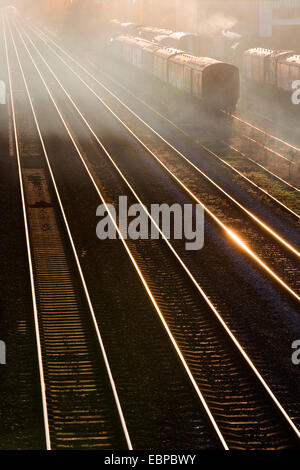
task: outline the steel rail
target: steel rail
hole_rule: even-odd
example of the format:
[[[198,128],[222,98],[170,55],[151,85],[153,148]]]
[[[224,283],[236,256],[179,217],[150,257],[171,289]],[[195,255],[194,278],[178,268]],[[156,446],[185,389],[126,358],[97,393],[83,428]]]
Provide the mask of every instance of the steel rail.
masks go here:
[[[231,118],[232,117],[236,120],[259,132],[260,133],[265,135],[272,139],[285,145],[291,149],[297,152],[300,152],[300,148],[297,147],[292,145],[280,138],[268,133],[256,126],[246,121],[240,117],[234,114],[230,114]],[[229,115],[226,111],[223,110],[222,112],[227,115]],[[292,164],[292,162],[290,159],[289,162],[290,160]]]
[[[55,179],[49,159],[45,144],[38,121],[37,116],[26,78],[24,72],[14,38],[10,27],[9,25],[10,34],[25,87],[27,96],[29,101],[37,131],[39,136],[45,158],[51,179],[59,205],[66,230],[73,253],[87,303],[100,349],[102,354],[114,399],[127,446],[129,450],[133,449],[123,412],[116,385],[113,376],[105,348],[99,328],[92,303],[87,285],[84,276],[69,225],[58,188]],[[35,300],[37,322],[38,322],[36,301]],[[48,425],[48,434],[50,434],[49,427],[49,422]]]
[[[66,56],[81,69],[100,86],[115,99],[137,119],[150,130],[162,141],[174,151],[180,157],[192,167],[222,193],[232,202],[236,205],[259,225],[280,243],[295,255],[300,258],[300,251],[298,250],[288,242],[275,231],[240,203],[226,191],[208,176],[183,154],[139,116],[131,109],[117,96],[104,85],[100,81],[75,59],[48,36],[42,33],[51,42]],[[137,140],[141,143],[140,139],[135,134],[109,107],[104,101],[78,74],[71,66],[67,64],[63,58],[57,54],[57,53],[46,41],[41,38],[49,49],[59,58],[61,62],[69,68],[77,77],[97,98],[114,116],[133,136]],[[208,152],[218,158],[220,158],[205,146],[201,146]],[[298,214],[294,213],[292,214],[298,218],[299,218]],[[35,31],[32,27],[31,31]],[[279,200],[280,205],[282,204]],[[289,211],[292,211],[288,208]]]
[[[9,89],[11,105],[14,137],[18,168],[18,172],[22,206],[25,232],[26,244],[31,290],[35,329],[38,360],[38,365],[40,381],[43,419],[46,449],[51,451],[51,443],[47,404],[45,379],[42,356],[38,317],[37,301],[34,278],[33,260],[31,250],[28,219],[26,207],[24,186],[21,167],[20,152],[20,146],[18,133],[13,90],[12,83],[12,78],[10,66],[7,42],[6,27],[4,23],[4,18],[2,15],[2,23],[7,66],[8,72]]]
[[[291,144],[285,140],[281,138],[266,132],[266,131],[256,126],[249,121],[245,121],[240,114],[240,116],[239,116],[235,114],[234,117],[242,122],[242,123],[247,125],[256,127],[255,131],[256,130],[272,139],[272,138],[277,141],[289,147],[297,152],[300,152],[300,148],[295,145]],[[251,114],[256,115],[260,118],[264,120],[269,122],[274,125],[275,124],[281,128],[290,131],[290,127],[287,126],[281,123],[279,124],[269,117],[257,111],[255,111],[251,109],[247,111],[251,113]],[[250,96],[246,96],[244,97],[249,103],[253,102],[253,100]],[[242,110],[241,109],[240,113],[244,111]],[[225,109],[224,112],[226,113]]]
[[[289,207],[285,205],[267,191],[262,188],[256,184],[219,156],[217,155],[210,149],[191,137],[191,136],[178,126],[165,116],[153,108],[143,100],[139,98],[124,86],[117,83],[110,75],[109,79],[115,82],[121,88],[125,89],[127,93],[132,95],[135,99],[150,109],[159,116],[173,126],[183,134],[191,139],[199,145],[210,154],[218,159],[224,163],[228,166],[235,172],[245,179],[251,184],[255,186],[265,194],[272,199],[286,210],[299,219],[300,216],[292,211]],[[231,145],[224,141],[224,144],[256,165],[271,175],[271,176],[297,191],[300,191],[300,189],[294,186],[290,183],[274,173],[270,170],[244,154]],[[76,60],[60,47],[60,46],[41,30],[38,27],[34,26],[31,28],[38,31],[48,39],[56,45],[59,49],[79,66],[83,68]],[[99,85],[104,86],[93,76],[92,77]],[[108,76],[106,73],[101,70],[101,74]],[[222,112],[230,116],[232,116],[224,111]],[[85,69],[83,70],[89,74],[89,72]],[[109,93],[113,94],[112,92]]]
[[[237,245],[265,271],[288,292],[297,300],[300,301],[300,296],[289,286],[263,261],[253,252],[241,238],[241,237],[228,227],[209,209],[202,202],[160,159],[157,155],[152,152],[147,146],[114,112],[102,99],[78,74],[54,51],[55,54],[74,74],[91,92],[126,130],[139,142],[142,146],[172,177],[198,204],[202,205],[204,209],[209,215],[224,231],[233,241]],[[274,237],[278,239],[295,254],[300,258],[300,253],[279,236],[276,232],[273,232],[268,226],[268,230],[272,233]],[[167,144],[172,148],[186,160],[186,157],[177,150],[170,144]],[[49,66],[36,47],[33,45],[36,49],[38,53],[45,62],[45,63],[49,69]],[[33,44],[26,32],[23,33],[28,37],[30,42]],[[189,162],[193,166],[197,169],[193,163]],[[235,203],[242,207],[238,202]],[[264,223],[260,223],[266,227]],[[48,46],[51,50],[53,49],[49,46]],[[155,130],[152,131],[157,134]],[[162,136],[159,137],[164,140]],[[149,128],[148,124],[145,125]],[[247,209],[244,210],[248,212]]]
[[[267,191],[255,183],[221,157],[216,154],[210,149],[198,140],[194,138],[177,124],[172,121],[135,94],[122,84],[118,82],[110,75],[109,75],[101,69],[101,74],[107,77],[111,81],[115,83],[118,87],[126,91],[130,96],[157,115],[163,120],[165,121],[186,137],[190,139],[213,156],[214,157],[221,161],[235,172],[269,197],[298,219],[300,215],[294,212],[288,207]],[[252,163],[271,175],[275,179],[288,186],[295,191],[300,192],[300,189],[294,186],[290,183],[261,164],[249,157],[241,151],[225,141],[219,141],[238,154],[242,156]],[[36,27],[35,30],[39,30],[40,34],[45,34]],[[87,62],[93,67],[95,66],[89,61]],[[93,80],[97,80],[95,76]]]
[[[300,432],[295,425],[260,373],[255,366],[247,354],[222,317],[190,271],[157,224],[131,185],[116,164],[113,159],[100,140],[92,128],[57,77],[47,62],[43,57],[26,33],[24,33],[35,49],[39,54],[41,58],[51,73],[79,114],[101,147],[104,152],[111,162],[136,199],[141,205],[148,217],[157,229],[165,242],[168,246],[175,257],[189,277],[200,294],[212,311],[226,333],[263,387],[281,414],[285,419],[299,440],[300,438]],[[51,92],[49,90],[49,94],[59,114],[61,114]],[[29,54],[31,55],[21,34],[17,27],[16,28]],[[93,177],[84,160],[83,163],[94,182]],[[119,236],[122,236],[117,224],[113,221],[114,225],[118,232]],[[98,193],[101,194],[95,182],[94,184]],[[76,141],[72,143],[77,147]],[[151,295],[155,303],[155,298]],[[107,209],[108,213],[110,214],[108,207]],[[41,77],[43,81],[44,83],[44,78]]]
[[[224,438],[202,394],[184,357],[155,299],[131,251],[126,242],[124,237],[111,212],[91,172],[88,167],[80,150],[71,132],[69,127],[58,106],[51,92],[38,67],[18,29],[16,28],[19,35],[30,58],[36,69],[63,124],[75,148],[77,153],[81,160],[83,165],[87,172],[93,185],[101,200],[106,210],[131,261],[138,274],[151,301],[166,331],[177,354],[203,407],[214,430],[221,444],[225,450],[229,450]]]
[[[262,192],[294,217],[298,219],[300,218],[300,214],[298,214],[266,190],[257,184],[217,154],[212,150],[193,137],[183,129],[143,100],[130,91],[127,87],[119,83],[110,75],[110,76],[101,69],[101,74],[107,77],[111,81],[112,81],[120,88],[124,90],[133,98],[169,124],[186,137],[198,145],[212,156],[227,166],[250,184]],[[300,192],[300,190],[296,187],[256,161],[249,157],[241,151],[224,141],[219,141],[222,143],[239,155],[240,155],[267,173],[268,173],[275,179],[288,186],[295,191]],[[93,67],[93,65],[89,60],[89,64]]]

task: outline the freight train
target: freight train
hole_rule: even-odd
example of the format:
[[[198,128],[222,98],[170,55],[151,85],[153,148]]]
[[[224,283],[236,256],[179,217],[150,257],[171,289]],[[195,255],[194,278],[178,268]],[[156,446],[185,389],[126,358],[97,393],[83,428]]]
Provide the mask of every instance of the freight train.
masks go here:
[[[196,56],[207,56],[222,60],[231,61],[237,65],[242,56],[242,52],[250,47],[252,39],[228,30],[221,31],[217,34],[211,35],[191,33],[189,32],[174,32],[170,30],[161,28],[144,26],[131,23],[124,23],[120,20],[116,19],[110,22],[111,26],[111,30],[113,34],[125,35],[129,34],[135,37],[140,37],[147,40],[155,42],[163,46],[175,48]]]
[[[231,113],[235,108],[239,98],[240,82],[238,67],[211,58],[203,57],[198,57],[188,54],[181,50],[168,47],[163,47],[156,43],[144,39],[124,36],[116,36],[111,42],[111,49],[114,55],[130,64],[147,73],[194,97],[203,101],[214,109],[223,109]]]
[[[244,78],[258,84],[274,88],[281,92],[292,93],[295,83],[300,80],[300,55],[296,55],[294,51],[277,51],[261,48],[255,48],[244,51],[242,69]]]
[[[299,88],[300,74],[300,56],[293,51],[278,51],[257,47],[249,48],[251,42],[255,44],[258,40],[251,37],[245,38],[239,34],[229,31],[223,31],[213,36],[208,36],[199,34],[183,32],[176,32],[166,29],[137,25],[133,23],[123,23],[119,20],[114,20],[110,23],[114,26],[114,34],[130,35],[150,41],[158,46],[167,48],[171,50],[175,49],[197,57],[213,57],[221,61],[225,60],[233,64],[241,70],[242,77],[248,82],[252,82],[261,86],[266,86],[289,97],[289,100],[295,88]],[[196,93],[192,90],[194,86],[192,82],[191,86],[192,94],[199,96],[199,92]],[[190,84],[181,88],[190,89]]]
[[[161,47],[179,50],[197,57],[212,57],[216,59],[228,61],[238,67],[241,71],[242,77],[247,81],[266,86],[290,96],[297,85],[299,89],[300,71],[300,56],[293,51],[278,51],[257,47],[253,48],[249,48],[251,41],[256,42],[253,38],[244,38],[235,32],[225,31],[213,36],[207,36],[199,34],[183,32],[175,32],[165,29],[143,26],[132,23],[123,23],[119,20],[113,20],[115,34],[128,34],[148,40]]]

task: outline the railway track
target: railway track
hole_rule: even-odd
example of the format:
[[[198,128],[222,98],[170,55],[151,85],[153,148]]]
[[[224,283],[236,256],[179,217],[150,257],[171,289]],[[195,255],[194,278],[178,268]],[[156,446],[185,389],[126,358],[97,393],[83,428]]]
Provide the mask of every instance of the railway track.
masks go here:
[[[192,130],[190,126],[183,123],[176,123],[171,120],[172,112],[168,118],[144,100],[148,98],[140,98],[121,83],[115,80],[112,75],[107,76],[107,71],[101,70],[101,74],[105,80],[117,86],[117,90],[125,91],[134,101],[138,102],[149,109],[161,119],[168,122],[174,129],[184,136],[190,138],[211,156],[222,162],[234,172],[247,181],[251,186],[255,188],[265,196],[269,198],[288,213],[292,214],[295,218],[299,219],[299,205],[295,199],[295,194],[300,190],[290,182],[277,174],[262,163],[251,157],[252,150],[248,155],[249,145],[242,144],[239,150],[233,143],[224,141],[220,150],[220,142],[216,146],[209,144],[202,144],[198,137],[199,129]],[[282,156],[287,163],[288,172],[290,175],[292,169],[290,160]],[[211,140],[215,141],[215,135],[209,128],[206,131]],[[266,131],[257,128],[257,130],[266,137]],[[244,121],[242,122],[251,128],[251,124]],[[237,121],[241,119],[236,116],[233,116]],[[269,137],[276,139],[273,135]],[[220,129],[216,129],[217,134]],[[251,141],[255,144],[255,139]],[[96,71],[100,71],[97,67]],[[262,143],[259,143],[260,148]],[[94,68],[93,64],[90,65]],[[287,145],[290,144],[283,142]]]
[[[102,299],[106,292],[94,281],[97,293],[92,302],[81,265],[81,258],[78,254],[66,212],[65,194],[60,194],[56,171],[53,161],[53,147],[43,135],[43,125],[39,116],[42,107],[28,86],[28,78],[9,25],[4,30],[16,146],[23,203],[31,281],[45,438],[45,448],[50,449],[132,449],[131,439],[98,324],[99,316],[108,320],[103,328],[105,335],[114,345],[110,354],[118,379],[129,423],[134,424],[135,444],[140,448],[163,448],[167,444],[173,448],[180,448],[183,442],[188,446],[206,449],[227,447],[196,384],[189,380],[189,368],[184,369],[178,348],[171,348],[160,325],[152,321],[153,303],[145,298],[144,290],[136,273],[130,273],[130,262],[125,258],[124,270],[133,293],[130,306],[124,304],[124,299],[129,302],[128,287],[124,285],[123,304],[116,293],[112,310],[112,298]],[[138,325],[156,338],[150,344],[143,340],[142,345],[137,342],[141,331],[133,332],[129,321],[124,325],[130,335],[127,341],[135,344],[128,348],[123,344],[120,315],[124,315],[124,308],[135,309],[140,316]],[[120,243],[115,254],[120,263],[117,269],[120,275],[121,266]],[[175,410],[175,397],[184,403],[181,410]],[[150,377],[139,380],[144,366]],[[109,290],[114,277],[107,265],[106,274],[110,276]],[[170,435],[170,429],[178,427],[180,422],[182,429]],[[149,357],[145,361],[142,346],[147,348]],[[159,416],[162,420],[159,432],[155,423]],[[157,393],[157,379],[162,390]],[[106,264],[110,265],[111,248]],[[135,365],[131,371],[131,363],[134,359]],[[74,205],[74,194],[70,202]]]
[[[231,128],[234,122],[234,131],[232,139],[234,144],[229,143],[229,148],[244,155],[249,161],[258,163],[265,171],[277,179],[299,192],[300,190],[298,181],[299,177],[299,170],[300,158],[299,149],[280,138],[273,135],[267,131],[248,121],[236,114],[228,115],[228,113],[224,113],[229,119],[228,124]],[[258,153],[254,154],[256,149],[258,149]]]
[[[294,194],[299,192],[298,188],[278,175],[246,153],[245,145],[242,145],[239,150],[235,145],[225,141],[221,141],[224,145],[220,150],[220,141],[215,148],[211,143],[203,144],[198,136],[199,129],[192,130],[190,126],[183,123],[176,123],[164,114],[145,101],[147,98],[140,98],[121,83],[114,79],[114,77],[101,69],[101,75],[107,80],[114,83],[118,89],[123,91],[137,102],[148,108],[161,119],[168,122],[177,132],[190,139],[212,157],[222,162],[234,172],[249,183],[253,187],[269,198],[288,213],[299,220],[299,205],[295,199]],[[215,141],[215,134],[209,129],[205,130],[211,141]],[[290,172],[291,168],[289,159],[287,159],[288,171]],[[237,121],[241,121],[240,117],[232,115]],[[256,129],[262,134],[266,135],[266,131]],[[254,127],[252,124],[242,121],[246,125]],[[89,63],[92,68],[95,68],[93,64]],[[269,137],[276,139],[273,135]],[[289,144],[282,141],[288,146]],[[96,71],[100,71],[97,67]],[[216,132],[220,131],[216,128]],[[295,152],[298,149],[294,148]]]
[[[72,238],[49,162],[23,72],[20,67],[21,77],[16,72],[12,75],[9,49],[6,32],[4,26],[4,38],[6,50],[13,123],[23,208],[35,325],[35,332],[39,369],[46,449],[76,447],[113,448],[117,445],[123,448],[131,448],[131,444],[102,341]],[[20,78],[23,78],[29,101],[25,107],[23,95],[20,99]],[[29,122],[30,111],[32,111],[33,121]]]
[[[107,104],[107,97],[109,90],[97,81],[101,88],[105,88],[106,96],[100,95],[63,59],[59,58],[95,96],[134,137],[163,167],[189,194],[198,203],[203,204],[208,214],[217,221],[226,232],[233,230],[233,240],[245,248],[244,242],[236,237],[235,233],[246,234],[248,245],[253,247],[254,252],[246,248],[246,252],[291,293],[299,300],[299,290],[297,276],[300,251],[290,243],[266,222],[232,196],[197,166],[198,153],[183,153],[172,145],[134,113],[119,99],[111,93],[109,97],[114,100]],[[287,277],[284,281],[275,272],[287,273]],[[240,211],[245,213],[245,218],[239,216]],[[264,245],[260,242],[264,239]],[[240,224],[236,222],[239,218]],[[211,198],[214,192],[215,197]]]
[[[236,159],[234,164],[231,157],[231,164],[227,158],[221,159],[235,171],[237,171],[244,177],[253,168],[257,171],[259,167],[265,177],[267,175],[270,180],[279,183],[297,191],[300,190],[298,185],[299,169],[299,148],[290,144],[282,138],[273,135],[264,128],[260,128],[236,114],[230,114],[224,111],[224,115],[229,117],[229,126],[230,130],[234,130],[234,135],[226,142],[224,142],[228,149],[241,157],[248,162],[248,167],[246,172],[244,166]],[[281,187],[272,187],[272,184],[266,184],[263,178],[255,178],[257,182],[253,181],[256,187],[260,185],[260,189],[271,198],[278,201],[282,195]],[[272,166],[272,155],[282,163],[283,167],[276,168],[276,164]],[[213,147],[205,149],[213,156],[220,158],[221,152],[216,152],[220,155],[214,155]],[[239,172],[238,168],[244,168]],[[103,69],[101,74],[105,75]],[[262,158],[258,155],[262,153]],[[270,158],[266,158],[269,154]],[[118,83],[119,88],[121,83]],[[180,129],[184,133],[183,129]],[[247,179],[251,182],[251,179]],[[254,144],[255,150],[253,149]]]
[[[299,156],[299,140],[297,137],[297,133],[293,129],[297,126],[298,116],[298,108],[294,104],[291,109],[282,109],[279,104],[270,100],[266,103],[265,101],[253,101],[252,97],[247,95],[246,90],[245,91],[244,98],[245,102],[241,104],[237,117],[239,118],[251,127],[252,125],[263,136],[266,132],[269,139],[274,141],[274,144],[281,146],[283,153],[286,153],[289,158],[293,155]],[[281,113],[282,118],[280,121],[275,118]],[[255,119],[251,117],[255,115]],[[261,96],[259,91],[259,97]]]
[[[1,105],[0,125],[1,129],[0,144],[1,148],[0,157],[0,196],[2,207],[1,216],[2,226],[0,238],[0,261],[2,267],[0,277],[1,292],[0,323],[0,339],[6,343],[6,365],[0,365],[0,388],[1,402],[5,404],[5,409],[1,408],[1,445],[8,450],[12,448],[12,432],[14,437],[14,445],[18,448],[29,449],[33,441],[42,448],[44,443],[41,413],[35,413],[37,403],[40,399],[40,386],[35,377],[39,377],[37,363],[30,360],[36,351],[35,344],[27,333],[34,328],[32,314],[32,309],[24,233],[22,222],[23,218],[21,197],[17,189],[19,184],[17,166],[13,151],[13,147],[10,143],[10,134],[11,110],[9,106]],[[0,60],[3,65],[1,79],[8,83],[8,79],[5,66],[6,60],[4,42],[1,40],[0,53]],[[28,428],[32,429],[30,439],[26,433]],[[2,24],[0,20],[0,36],[3,37]]]
[[[111,74],[108,80],[117,85],[118,89],[122,90],[137,102],[148,108],[161,119],[168,122],[178,133],[190,139],[212,157],[223,163],[239,176],[245,180],[253,187],[277,204],[282,209],[299,220],[300,205],[295,201],[294,194],[299,192],[300,190],[292,184],[249,156],[241,150],[238,150],[233,144],[223,141],[224,147],[220,151],[220,143],[215,147],[208,144],[202,144],[198,137],[198,129],[193,132],[188,125],[186,131],[183,123],[176,123],[149,104],[145,102],[145,99],[139,97],[122,84],[116,81]],[[209,128],[206,131],[211,140],[215,141],[215,134]],[[108,75],[101,68],[101,75],[107,79]],[[93,63],[88,64],[94,68]],[[234,116],[237,120],[240,118]]]
[[[127,245],[141,271],[148,287],[148,292],[157,304],[159,316],[173,335],[197,385],[203,394],[226,441],[231,448],[279,448],[298,446],[299,432],[289,417],[289,413],[280,404],[210,299],[222,298],[222,293],[207,296],[200,283],[192,271],[200,265],[191,265],[191,257],[185,258],[181,245],[173,247],[162,235],[162,240],[147,242],[128,241]],[[63,74],[68,85],[68,92],[49,64],[27,34],[16,25],[15,35],[18,48],[27,53],[39,74],[51,100],[66,128],[71,128],[70,135],[85,168],[93,179],[99,195],[99,187],[108,200],[116,205],[118,194],[126,194],[131,201],[141,201],[146,209],[153,198],[152,188],[156,189],[161,199],[170,203],[180,194],[180,202],[189,200],[184,192],[173,188],[168,174],[160,173],[161,182],[156,182],[157,174],[152,163],[142,164],[132,137],[123,137],[124,131],[118,130],[118,141],[115,133],[111,136],[112,129],[106,129],[106,118],[102,121],[103,133],[109,136],[99,138],[91,123],[96,121],[91,109],[91,103],[86,94],[80,104],[75,103],[73,84],[75,76],[64,69]],[[208,222],[211,239],[202,261],[210,262],[209,256],[215,258],[215,248],[229,250],[227,240],[222,246],[222,227],[213,219]],[[125,173],[133,158],[140,173],[134,175],[135,189],[129,181],[130,175]],[[245,340],[246,325],[239,330],[239,335]],[[143,190],[145,174],[149,180],[149,187]],[[257,300],[256,298],[247,311],[250,312]],[[211,272],[209,280],[210,285],[215,273]],[[200,281],[204,282],[207,273],[203,273]],[[257,348],[252,339],[252,353]],[[223,300],[218,306],[225,311]],[[148,157],[149,153],[144,147],[143,154]],[[240,277],[236,276],[237,283],[242,281]],[[221,272],[225,275],[224,264]],[[81,128],[84,121],[85,132]],[[178,292],[183,293],[179,299]],[[249,292],[250,299],[253,292]]]

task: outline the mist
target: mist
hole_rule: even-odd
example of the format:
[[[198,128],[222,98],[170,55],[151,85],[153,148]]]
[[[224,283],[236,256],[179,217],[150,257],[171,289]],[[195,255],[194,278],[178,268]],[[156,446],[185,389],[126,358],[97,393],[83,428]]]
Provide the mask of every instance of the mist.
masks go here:
[[[221,13],[217,13],[207,17],[204,14],[202,21],[200,17],[200,19],[197,32],[206,35],[212,36],[216,35],[221,32],[232,28],[238,23],[238,19],[233,17],[226,16]]]
[[[243,76],[243,52],[256,46],[299,51],[294,46],[299,44],[300,35],[298,27],[296,35],[294,26],[291,30],[284,26],[279,30],[277,26],[273,26],[272,35],[266,35],[266,24],[262,29],[262,20],[258,15],[255,3],[233,2],[236,6],[233,11],[231,2],[219,1],[199,2],[195,0],[160,1],[156,0],[138,0],[131,2],[116,0],[109,1],[77,0],[66,2],[55,0],[16,0],[9,3],[17,8],[21,18],[48,30],[55,38],[59,38],[67,49],[88,67],[93,66],[93,74],[102,79],[102,73],[110,75],[117,83],[124,74],[124,85],[130,92],[139,96],[164,115],[172,117],[175,123],[183,127],[206,143],[224,139],[231,144],[235,143],[236,133],[235,127],[224,123],[219,115],[207,111],[206,107],[198,100],[174,89],[168,84],[163,84],[156,78],[123,62],[112,54],[112,41],[117,32],[112,30],[111,19],[143,25],[198,34],[201,42],[201,50],[192,54],[206,56],[233,64],[240,69],[242,81],[242,95],[237,108],[242,116],[249,116],[267,133],[277,133],[282,139],[286,134],[293,144],[298,144],[297,129],[293,123],[299,107],[290,105],[290,97],[274,89],[247,82]],[[242,151],[253,157],[259,153],[262,162],[268,160],[270,155],[251,147],[247,142],[242,145]],[[81,103],[84,85],[74,78],[73,94]],[[56,73],[62,77],[70,75],[61,61],[56,62]],[[43,87],[37,86],[35,92],[36,99],[48,102]],[[96,115],[101,112],[101,104],[96,100],[90,99],[90,105]],[[54,136],[58,133],[57,128],[50,121],[48,132]],[[283,130],[282,121],[291,121],[290,130]],[[231,36],[224,37],[225,32],[230,32]],[[138,27],[134,35],[140,35]],[[9,4],[2,1],[2,5]],[[265,144],[269,144],[266,137]]]

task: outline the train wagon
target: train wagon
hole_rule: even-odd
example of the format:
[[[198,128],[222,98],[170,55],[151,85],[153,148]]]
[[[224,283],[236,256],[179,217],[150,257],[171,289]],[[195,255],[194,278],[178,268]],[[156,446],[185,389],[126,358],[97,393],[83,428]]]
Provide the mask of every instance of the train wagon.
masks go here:
[[[201,99],[214,108],[221,108],[230,111],[234,110],[239,99],[240,81],[238,68],[233,65],[222,62],[211,58],[203,57],[196,57],[185,53],[172,56],[169,60],[169,83],[175,87],[188,93],[198,99]]]
[[[184,32],[174,32],[163,39],[160,43],[161,45],[177,49],[189,53],[193,55],[198,55],[200,48],[199,41],[201,41],[200,37],[197,34]]]
[[[125,22],[120,24],[120,30],[121,34],[135,35],[138,35],[139,30],[141,26],[131,22]]]
[[[160,36],[168,36],[173,33],[172,32],[171,30],[161,28],[153,27],[141,27],[139,30],[139,36],[143,38],[150,41],[153,41],[155,37]]]
[[[143,70],[152,75],[154,75],[158,78],[163,79],[158,73],[160,69],[157,63],[158,53],[160,46],[154,43],[150,42],[148,46],[144,46],[142,56],[143,54]]]
[[[169,82],[169,59],[183,53],[184,52],[179,50],[172,48],[159,47],[155,52],[154,57],[154,64],[153,73],[156,77],[165,82]]]
[[[238,68],[233,65],[222,62],[214,59],[203,57],[196,57],[174,48],[161,48],[157,45],[139,38],[135,38],[124,36],[116,37],[112,42],[112,49],[117,56],[132,65],[150,73],[165,82],[180,90],[189,94],[197,99],[200,99],[214,108],[221,108],[231,112],[235,109],[239,96],[240,84]]]
[[[281,92],[292,93],[293,91],[293,82],[300,80],[300,56],[296,55],[294,51],[276,51],[268,49],[257,48],[246,51],[243,58],[243,73],[246,79],[251,80],[255,82]]]
[[[153,39],[153,43],[154,42],[158,44],[162,47],[170,47],[167,45],[168,41],[169,35],[165,35],[161,34],[157,36],[156,35]]]
[[[223,30],[222,32],[218,33],[213,36],[208,38],[205,41],[203,38],[204,47],[206,47],[211,51],[211,56],[220,60],[224,60],[229,61],[237,65],[240,61],[242,54],[250,46],[246,47],[246,40],[240,34],[227,30]]]
[[[214,57],[223,60],[230,60],[234,62],[238,53],[238,48],[241,42],[241,35],[227,31],[211,36],[199,33],[181,32],[173,32],[172,30],[156,27],[146,26],[142,26],[132,23],[123,23],[120,19],[115,19],[110,21],[113,34],[117,32],[121,35],[130,35],[142,38],[154,42],[156,42],[162,46],[182,50],[193,55]]]
[[[266,69],[265,74],[265,84],[269,86],[276,87],[277,87],[277,83],[278,67],[279,61],[293,54],[293,52],[291,51],[274,51],[271,55],[267,57],[265,65]]]
[[[129,36],[117,36],[111,43],[114,51],[119,57],[132,65],[138,68],[152,73],[153,68],[153,64],[151,64],[152,55],[147,55],[143,54],[143,49],[156,50],[158,46],[149,41],[145,40],[141,38],[136,38]]]
[[[278,60],[277,65],[277,87],[280,91],[289,92],[293,92],[293,82],[300,80],[300,55],[290,54],[288,56],[282,57]]]
[[[274,52],[273,50],[261,48],[253,48],[244,52],[243,57],[243,73],[245,78],[252,81],[263,84],[266,82],[266,76],[268,69],[268,65],[270,64],[270,60]]]
[[[277,76],[280,68],[279,64],[282,62],[284,64],[287,57],[295,55],[293,51],[276,51],[268,49],[257,48],[251,49],[244,52],[243,63],[243,73],[246,79],[254,81],[258,83],[274,87],[277,87],[278,78]]]

